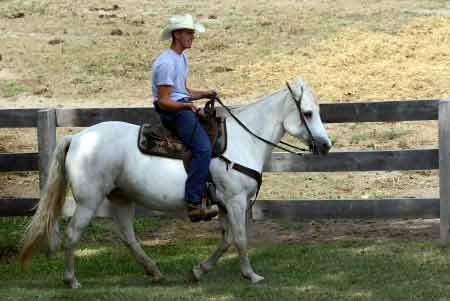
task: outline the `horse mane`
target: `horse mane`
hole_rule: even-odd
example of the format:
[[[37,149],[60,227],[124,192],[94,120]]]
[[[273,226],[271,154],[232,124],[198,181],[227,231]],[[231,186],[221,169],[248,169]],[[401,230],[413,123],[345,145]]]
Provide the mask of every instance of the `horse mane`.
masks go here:
[[[282,88],[280,89],[275,91],[267,95],[260,97],[248,104],[243,105],[237,108],[232,108],[232,112],[237,114],[246,111],[246,110],[251,108],[254,106],[264,102],[268,100],[273,96],[279,93],[286,92],[286,88]],[[292,87],[303,86],[304,90],[304,92],[307,91],[312,95],[312,100],[313,100],[315,104],[319,105],[320,100],[319,99],[319,98],[310,87],[306,83],[302,77],[298,77],[294,82]]]
[[[249,103],[236,108],[233,108],[232,111],[234,113],[240,113],[245,111],[248,109],[249,109],[270,99],[270,98],[278,93],[282,92],[286,89],[281,89],[253,100]]]

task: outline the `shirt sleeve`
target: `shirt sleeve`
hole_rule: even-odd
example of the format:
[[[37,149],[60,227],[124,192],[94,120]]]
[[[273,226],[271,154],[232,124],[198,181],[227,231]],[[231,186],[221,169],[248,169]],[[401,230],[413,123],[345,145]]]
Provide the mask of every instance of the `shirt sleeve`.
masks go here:
[[[175,66],[169,62],[163,62],[157,66],[154,74],[156,87],[157,86],[166,85],[170,86],[174,86],[175,70]]]

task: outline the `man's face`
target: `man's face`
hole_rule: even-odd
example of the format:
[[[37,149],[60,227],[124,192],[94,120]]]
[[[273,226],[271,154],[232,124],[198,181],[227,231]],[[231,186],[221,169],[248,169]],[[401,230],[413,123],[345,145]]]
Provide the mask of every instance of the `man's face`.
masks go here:
[[[192,43],[194,39],[195,30],[183,29],[182,30],[178,30],[174,32],[175,36],[177,40],[185,50],[192,47]]]

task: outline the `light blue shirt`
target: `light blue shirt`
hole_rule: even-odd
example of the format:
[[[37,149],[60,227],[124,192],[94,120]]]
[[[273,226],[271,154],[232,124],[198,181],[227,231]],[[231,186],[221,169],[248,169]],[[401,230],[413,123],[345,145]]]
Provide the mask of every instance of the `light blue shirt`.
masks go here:
[[[190,96],[186,86],[186,81],[189,69],[188,68],[187,59],[184,53],[179,54],[170,48],[168,48],[155,60],[152,66],[152,90],[154,101],[158,101],[158,86],[165,85],[172,86],[172,91],[169,97],[173,100],[176,101]]]

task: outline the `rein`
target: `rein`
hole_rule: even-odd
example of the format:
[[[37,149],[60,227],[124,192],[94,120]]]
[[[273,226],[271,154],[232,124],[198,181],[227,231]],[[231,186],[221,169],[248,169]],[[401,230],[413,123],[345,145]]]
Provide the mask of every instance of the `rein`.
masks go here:
[[[209,104],[209,109],[214,108],[214,102],[216,99],[219,103],[240,126],[254,137],[263,142],[277,148],[299,156],[303,156],[305,152],[309,152],[310,150],[302,148],[280,141],[281,144],[285,145],[298,150],[303,153],[294,152],[284,147],[278,145],[256,134],[252,131],[241,121],[232,113],[231,109],[222,102],[219,97],[216,96]],[[251,203],[249,208],[252,208],[257,199],[258,194],[262,183],[262,174],[259,172],[232,161],[222,155],[218,157],[223,160],[227,166],[227,169],[233,169],[246,175],[256,180],[257,184],[257,189],[256,193],[255,198]],[[296,99],[294,94],[289,84],[286,81],[286,84],[293,100],[296,105],[301,121],[305,126],[309,135],[310,143],[313,153],[316,149],[316,144],[308,125],[306,122],[304,115],[301,109],[301,104],[303,97],[303,85],[301,88],[301,94],[298,100]]]
[[[223,103],[217,95],[214,100],[217,100],[219,103],[229,114],[241,127],[253,136],[259,140],[265,143],[277,148],[298,156],[303,156],[305,152],[310,152],[310,150],[303,148],[298,147],[288,143],[281,141],[278,143],[288,146],[302,152],[294,152],[284,147],[278,145],[256,134],[252,131],[233,114],[230,108]],[[303,85],[301,88],[301,94],[298,100],[296,99],[294,94],[289,84],[286,81],[286,84],[293,100],[298,110],[301,122],[304,124],[307,131],[310,139],[313,152],[315,151],[316,146],[315,141],[309,128],[307,124],[303,113],[301,109],[301,104],[303,96]]]

